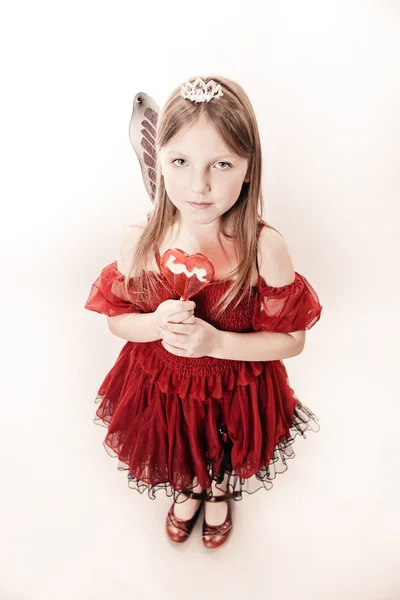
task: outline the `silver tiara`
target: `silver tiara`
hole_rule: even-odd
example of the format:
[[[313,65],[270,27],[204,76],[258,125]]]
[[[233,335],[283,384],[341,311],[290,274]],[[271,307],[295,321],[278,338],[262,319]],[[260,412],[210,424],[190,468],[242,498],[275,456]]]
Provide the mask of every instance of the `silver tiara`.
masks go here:
[[[221,85],[214,81],[215,80],[211,80],[206,84],[199,76],[192,85],[188,80],[182,85],[180,86],[181,90],[181,96],[196,102],[209,102],[212,98],[217,97],[223,96]]]

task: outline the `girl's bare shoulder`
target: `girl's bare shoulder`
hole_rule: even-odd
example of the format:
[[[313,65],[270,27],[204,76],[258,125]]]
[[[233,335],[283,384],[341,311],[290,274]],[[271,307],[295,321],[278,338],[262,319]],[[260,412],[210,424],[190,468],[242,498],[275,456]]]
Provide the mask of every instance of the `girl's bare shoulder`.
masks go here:
[[[125,275],[130,270],[132,258],[137,244],[147,224],[148,220],[147,212],[136,217],[132,223],[124,227],[120,235],[119,254],[117,261],[117,268],[119,272]]]
[[[279,287],[293,282],[295,275],[293,263],[290,254],[288,246],[282,234],[274,228],[264,226],[260,232],[258,246],[258,261],[260,274],[268,284],[273,287]]]

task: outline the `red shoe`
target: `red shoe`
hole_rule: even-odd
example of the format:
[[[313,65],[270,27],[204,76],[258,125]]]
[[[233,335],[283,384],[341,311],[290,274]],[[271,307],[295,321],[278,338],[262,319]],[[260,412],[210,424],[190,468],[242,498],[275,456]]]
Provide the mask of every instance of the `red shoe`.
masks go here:
[[[209,548],[217,548],[226,542],[232,530],[233,525],[231,511],[231,499],[235,493],[232,492],[213,497],[206,501],[211,502],[228,501],[228,510],[226,519],[222,524],[213,526],[208,524],[204,515],[202,535],[202,540],[204,545]]]
[[[194,527],[201,509],[203,502],[200,502],[199,506],[196,511],[196,512],[192,518],[188,520],[179,519],[174,513],[174,509],[175,501],[171,507],[167,515],[166,524],[166,530],[169,537],[172,541],[180,543],[186,541],[189,537]],[[185,490],[180,493],[186,494],[190,499],[195,499],[204,500],[204,491],[200,493],[192,492],[189,490]]]

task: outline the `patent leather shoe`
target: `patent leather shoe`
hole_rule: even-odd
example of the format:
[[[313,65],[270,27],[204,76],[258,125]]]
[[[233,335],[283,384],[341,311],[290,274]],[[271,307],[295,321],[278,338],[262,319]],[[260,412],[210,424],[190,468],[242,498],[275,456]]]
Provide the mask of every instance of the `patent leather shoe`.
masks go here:
[[[231,500],[235,494],[236,493],[232,492],[221,495],[212,497],[205,502],[218,502],[227,501],[228,505],[227,515],[225,521],[219,525],[209,525],[204,514],[204,518],[202,532],[202,540],[204,545],[209,548],[217,548],[226,542],[230,535],[233,527],[231,508]]]
[[[199,505],[193,517],[187,520],[179,519],[174,513],[175,500],[168,512],[166,520],[166,530],[169,537],[172,541],[180,543],[186,541],[189,537],[195,525],[203,503],[204,495],[204,491],[199,493],[188,490],[180,492],[188,497],[188,499],[197,499],[202,500]]]

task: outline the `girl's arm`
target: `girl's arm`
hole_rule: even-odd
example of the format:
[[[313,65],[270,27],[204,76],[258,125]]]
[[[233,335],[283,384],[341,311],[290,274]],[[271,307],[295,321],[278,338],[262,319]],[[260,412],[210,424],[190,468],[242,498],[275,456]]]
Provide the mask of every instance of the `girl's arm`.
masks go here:
[[[306,331],[298,331],[291,333],[281,333],[263,330],[249,333],[241,333],[225,331],[220,331],[219,344],[213,355],[216,358],[232,360],[259,361],[271,361],[294,357],[301,353],[305,345]],[[289,253],[287,245],[282,235],[273,229],[264,226],[259,236],[258,253],[259,272],[266,284],[277,288],[291,283],[296,278],[292,260]]]
[[[151,342],[160,339],[156,322],[153,311],[149,313],[129,313],[111,317],[107,317],[108,326],[111,333],[121,338],[131,342]],[[123,229],[121,237],[119,257],[117,261],[117,268],[120,273],[124,274],[128,272],[135,247],[140,237],[147,222],[147,214],[139,216],[133,224],[128,226]]]
[[[261,331],[245,333],[232,332],[228,331],[220,331],[218,348],[210,355],[215,358],[231,360],[256,361],[271,361],[294,357],[301,353],[304,347],[304,343],[301,338],[294,337],[295,334]]]
[[[303,350],[304,342],[290,334],[264,331],[245,333],[232,332],[219,330],[219,343],[215,350],[210,356],[221,359],[251,361],[270,361],[297,356]],[[151,342],[161,339],[153,312],[141,314],[137,313],[123,314],[109,319],[109,330],[116,336],[131,342]]]
[[[131,342],[152,342],[160,339],[160,333],[159,335],[154,312],[148,313],[128,313],[108,318],[108,324],[110,332],[116,336]]]

